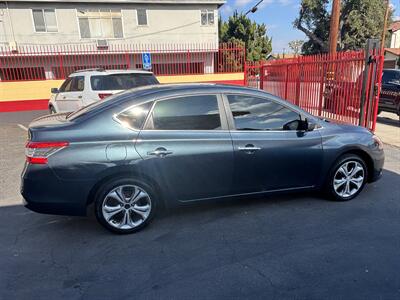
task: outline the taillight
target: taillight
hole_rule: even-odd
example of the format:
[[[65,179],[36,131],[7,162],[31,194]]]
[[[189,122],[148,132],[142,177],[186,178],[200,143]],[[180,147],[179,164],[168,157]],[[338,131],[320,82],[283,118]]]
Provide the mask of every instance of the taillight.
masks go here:
[[[32,164],[46,164],[48,161],[48,157],[63,148],[67,147],[70,144],[67,142],[27,142],[25,147],[26,157],[27,161]]]
[[[98,95],[101,100],[105,99],[107,97],[112,95],[112,93],[99,93]]]

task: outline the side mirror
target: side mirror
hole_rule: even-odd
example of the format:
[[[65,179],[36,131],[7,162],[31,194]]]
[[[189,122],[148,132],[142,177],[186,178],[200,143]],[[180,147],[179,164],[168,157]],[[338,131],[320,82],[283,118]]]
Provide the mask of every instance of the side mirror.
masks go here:
[[[283,125],[283,130],[301,130],[302,124],[305,121],[298,120],[295,120],[291,121]]]
[[[309,122],[307,118],[304,120],[294,120],[284,124],[283,129],[285,130],[289,130],[306,131],[312,131],[315,129],[316,125],[315,123],[311,122]]]
[[[55,94],[59,93],[59,89],[57,88],[51,88],[51,93]]]
[[[304,119],[306,120],[304,121],[306,124],[306,130],[308,131],[312,131],[316,128],[316,124],[312,122],[309,122],[308,119]]]

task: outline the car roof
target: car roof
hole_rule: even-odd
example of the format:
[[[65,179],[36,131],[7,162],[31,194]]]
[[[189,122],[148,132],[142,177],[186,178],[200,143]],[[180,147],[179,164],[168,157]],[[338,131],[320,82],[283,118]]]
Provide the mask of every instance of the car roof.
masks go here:
[[[204,92],[223,93],[247,92],[256,93],[266,93],[263,91],[258,89],[235,85],[222,84],[210,83],[179,83],[175,84],[166,84],[150,85],[134,88],[123,92],[118,95],[123,96],[130,96],[133,94],[138,98],[149,95],[154,95],[156,94],[161,97],[165,95],[184,94],[185,92],[194,93]]]
[[[96,69],[86,69],[78,70],[70,74],[69,77],[79,76],[86,75],[101,75],[99,76],[118,74],[147,74],[152,75],[153,73],[149,71],[144,70],[132,69],[125,70],[113,69],[108,70],[99,68],[94,68]]]
[[[86,112],[78,117],[82,120],[91,118],[91,116],[101,112],[106,112],[118,113],[122,111],[121,107],[130,107],[142,104],[157,99],[179,96],[196,95],[201,95],[201,93],[230,94],[243,94],[252,95],[256,97],[267,97],[272,100],[272,99],[303,113],[313,118],[315,118],[307,112],[300,108],[278,97],[259,89],[235,85],[231,85],[208,83],[186,83],[182,84],[163,84],[143,86],[124,91],[120,93],[115,94],[100,102],[95,102],[92,107],[82,108]],[[73,113],[74,119],[77,114]],[[79,115],[79,110],[77,112]]]

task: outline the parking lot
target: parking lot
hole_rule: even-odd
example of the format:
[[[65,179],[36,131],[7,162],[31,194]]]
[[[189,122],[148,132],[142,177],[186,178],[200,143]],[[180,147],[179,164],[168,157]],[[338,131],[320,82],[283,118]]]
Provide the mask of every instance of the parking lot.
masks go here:
[[[19,178],[24,161],[25,126],[35,117],[45,112],[0,113],[0,220],[0,299],[179,299],[365,299],[400,299],[400,148],[385,144],[386,160],[383,178],[378,182],[368,185],[364,192],[353,201],[340,203],[328,201],[316,194],[294,194],[244,199],[235,199],[197,204],[162,213],[144,230],[134,235],[113,235],[99,226],[92,215],[87,218],[44,215],[31,212],[23,207],[19,190]]]

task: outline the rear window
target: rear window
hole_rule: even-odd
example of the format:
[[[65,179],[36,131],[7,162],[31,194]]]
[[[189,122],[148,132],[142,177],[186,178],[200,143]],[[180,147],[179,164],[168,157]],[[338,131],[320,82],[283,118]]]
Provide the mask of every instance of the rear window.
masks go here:
[[[159,83],[153,74],[135,74],[132,73],[128,74],[122,74],[100,75],[95,75],[90,78],[92,90],[98,91],[113,90],[125,90],[137,87],[142,86],[150,85]]]

